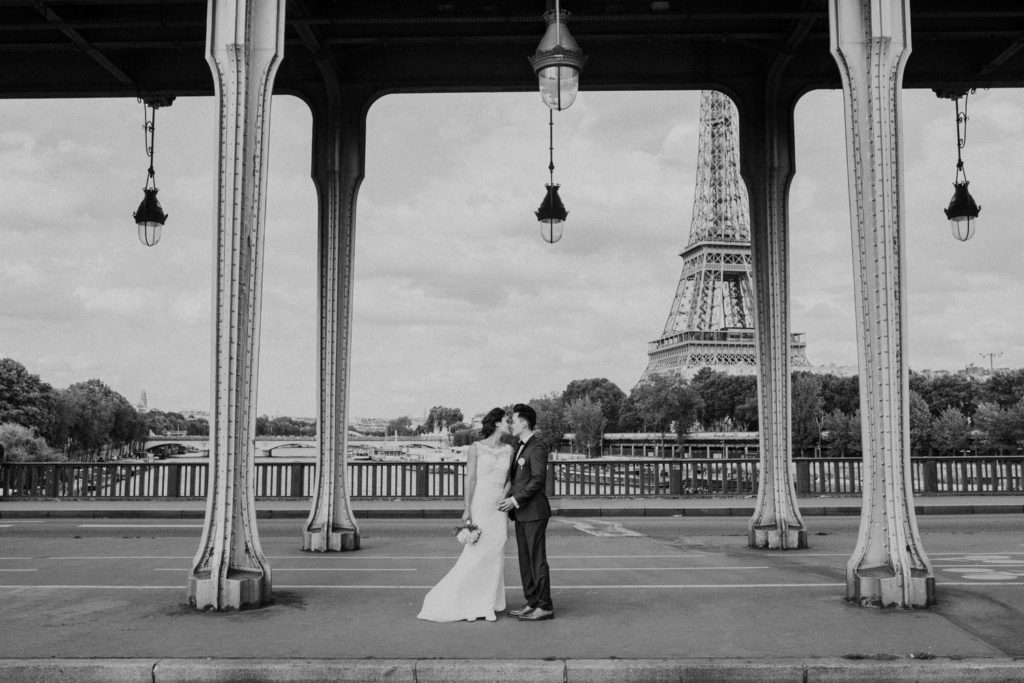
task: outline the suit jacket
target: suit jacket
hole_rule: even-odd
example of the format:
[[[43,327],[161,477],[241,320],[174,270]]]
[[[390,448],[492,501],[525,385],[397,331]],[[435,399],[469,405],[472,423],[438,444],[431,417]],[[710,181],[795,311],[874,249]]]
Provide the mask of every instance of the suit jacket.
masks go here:
[[[509,495],[515,499],[519,506],[508,513],[511,519],[524,522],[546,519],[551,516],[550,504],[546,495],[546,486],[548,450],[540,438],[534,435],[527,442],[521,453],[517,457],[518,445],[514,451],[510,471],[511,490]]]

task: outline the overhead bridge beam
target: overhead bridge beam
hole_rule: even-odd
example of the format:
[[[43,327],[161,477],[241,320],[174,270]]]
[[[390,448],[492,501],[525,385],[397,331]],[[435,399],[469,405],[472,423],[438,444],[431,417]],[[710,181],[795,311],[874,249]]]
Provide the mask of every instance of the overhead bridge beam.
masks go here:
[[[104,69],[124,85],[135,86],[134,80],[119,68],[91,44],[76,30],[65,22],[57,13],[50,9],[40,0],[28,0],[29,4],[35,8],[49,23],[59,30],[66,36],[80,49],[88,55]]]

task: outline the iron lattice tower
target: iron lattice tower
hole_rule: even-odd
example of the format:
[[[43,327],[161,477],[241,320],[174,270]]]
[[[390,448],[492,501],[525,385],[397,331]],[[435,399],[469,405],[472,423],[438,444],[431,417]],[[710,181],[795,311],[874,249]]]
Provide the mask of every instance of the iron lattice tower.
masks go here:
[[[756,369],[748,196],[740,174],[737,113],[730,98],[716,91],[702,91],[695,198],[688,244],[680,254],[683,264],[679,284],[661,337],[648,345],[649,362],[642,379],[658,374],[676,373],[688,377],[704,366],[733,373],[753,373]],[[802,334],[792,334],[791,359],[793,367],[809,367]]]

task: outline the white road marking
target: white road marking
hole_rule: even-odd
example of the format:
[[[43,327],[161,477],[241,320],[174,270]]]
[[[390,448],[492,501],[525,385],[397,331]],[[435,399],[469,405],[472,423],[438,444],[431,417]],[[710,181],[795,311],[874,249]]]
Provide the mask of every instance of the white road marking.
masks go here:
[[[78,528],[202,528],[203,524],[78,524]]]
[[[779,583],[777,584],[703,584],[627,585],[623,584],[601,585],[561,585],[553,586],[554,591],[573,590],[610,589],[616,590],[631,589],[717,589],[726,588],[730,589],[745,588],[802,588],[845,587],[846,583]],[[288,589],[354,589],[358,590],[373,589],[410,589],[427,590],[432,589],[433,585],[279,585],[275,588]],[[520,591],[522,587],[506,585],[506,591]]]
[[[319,568],[300,568],[274,567],[273,572],[291,571],[330,572],[336,571],[339,572],[414,572],[418,569],[412,568],[337,568],[333,567]],[[188,571],[188,568],[155,568],[154,571],[170,571],[179,572]]]
[[[27,584],[23,585],[4,584],[0,584],[0,589],[37,589],[70,590],[91,589],[102,590],[183,590],[183,586],[179,585],[171,586],[159,586],[147,585],[135,586],[113,585],[38,585]]]
[[[550,571],[657,571],[679,571],[702,570],[743,570],[754,569],[758,570],[767,569],[773,569],[773,567],[767,566],[759,566],[697,567],[693,566],[689,567],[601,567],[594,568],[590,567],[583,568],[579,567],[556,567],[550,567]]]
[[[641,537],[645,535],[627,528],[617,522],[589,519],[577,519],[555,518],[562,523],[571,526],[579,531],[591,535],[601,537]]]
[[[70,560],[79,561],[106,560],[151,560],[155,559],[166,560],[188,560],[193,559],[192,556],[80,556],[76,557],[62,556],[53,556],[51,557],[43,557],[37,559],[56,561],[66,561]]]
[[[39,524],[47,522],[51,520],[42,520],[44,519],[36,520],[9,520],[4,524],[8,525],[25,524]]]
[[[460,555],[436,556],[381,556],[358,554],[356,552],[332,553],[311,552],[303,555],[281,556],[267,556],[272,560],[290,560],[325,559],[349,561],[358,560],[456,560]],[[194,556],[50,556],[37,558],[0,558],[1,559],[33,559],[57,561],[73,560],[77,561],[138,560],[191,560]],[[549,555],[549,559],[653,559],[706,557],[702,554],[604,555]],[[517,555],[505,555],[505,561],[517,561]]]

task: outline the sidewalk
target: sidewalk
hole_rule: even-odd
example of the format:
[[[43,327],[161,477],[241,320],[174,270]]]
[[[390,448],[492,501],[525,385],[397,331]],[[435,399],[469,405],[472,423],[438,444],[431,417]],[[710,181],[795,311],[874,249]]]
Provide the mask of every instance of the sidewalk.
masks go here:
[[[723,517],[727,516],[750,517],[755,507],[756,497],[690,497],[675,498],[552,498],[553,515],[567,517]],[[84,500],[50,499],[34,500],[0,499],[0,518],[88,518],[135,517],[201,519],[205,513],[205,500]],[[1024,495],[925,496],[920,494],[914,498],[917,515],[1024,514]],[[356,517],[368,519],[413,519],[458,517],[463,509],[461,500],[411,499],[371,500],[356,499],[351,503]],[[798,498],[800,513],[805,516],[859,516],[861,511],[860,498],[847,496]],[[258,518],[305,518],[309,511],[309,499],[267,499],[257,501]]]

